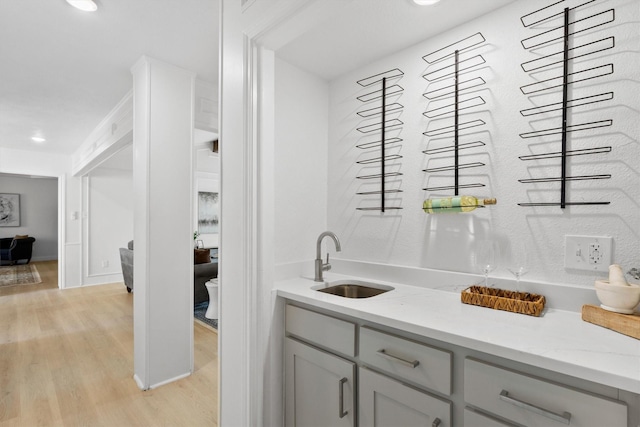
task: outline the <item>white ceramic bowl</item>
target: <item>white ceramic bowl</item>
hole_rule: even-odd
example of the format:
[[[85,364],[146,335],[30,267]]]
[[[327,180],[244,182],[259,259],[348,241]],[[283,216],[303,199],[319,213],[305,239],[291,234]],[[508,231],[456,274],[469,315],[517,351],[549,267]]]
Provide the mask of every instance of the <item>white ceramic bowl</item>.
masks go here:
[[[607,281],[597,280],[595,282],[596,294],[601,303],[601,307],[606,310],[625,314],[632,314],[635,308],[640,302],[640,286],[635,284],[624,285],[612,284]]]

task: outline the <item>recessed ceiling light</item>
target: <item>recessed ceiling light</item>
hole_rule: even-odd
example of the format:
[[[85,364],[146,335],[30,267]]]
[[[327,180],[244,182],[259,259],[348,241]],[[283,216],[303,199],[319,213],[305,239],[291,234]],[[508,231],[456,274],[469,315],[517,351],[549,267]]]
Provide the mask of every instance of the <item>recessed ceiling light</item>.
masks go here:
[[[97,10],[97,4],[92,0],[66,0],[70,5],[78,9],[83,11],[92,12]]]
[[[42,137],[35,136],[31,138],[33,142],[41,143],[46,141],[46,139]]]
[[[433,5],[439,2],[441,0],[413,0],[414,3],[418,5],[425,6],[429,5]],[[70,0],[66,0],[68,1]]]

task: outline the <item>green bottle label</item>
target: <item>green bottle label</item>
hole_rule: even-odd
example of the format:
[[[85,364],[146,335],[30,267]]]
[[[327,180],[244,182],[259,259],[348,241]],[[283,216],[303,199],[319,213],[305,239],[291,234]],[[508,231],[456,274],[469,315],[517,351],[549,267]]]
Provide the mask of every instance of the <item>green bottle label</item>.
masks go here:
[[[461,197],[453,197],[449,198],[434,199],[431,203],[431,207],[434,213],[443,212],[462,212]]]

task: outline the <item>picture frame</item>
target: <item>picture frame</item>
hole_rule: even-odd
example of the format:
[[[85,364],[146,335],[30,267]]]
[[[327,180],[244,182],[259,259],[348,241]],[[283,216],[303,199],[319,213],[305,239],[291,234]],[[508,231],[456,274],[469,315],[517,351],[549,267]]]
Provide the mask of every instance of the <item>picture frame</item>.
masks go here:
[[[196,247],[199,249],[204,249],[204,245],[203,240],[197,240],[196,243]]]
[[[198,191],[198,232],[201,234],[209,234],[218,233],[219,219],[219,193],[211,191]]]
[[[20,195],[13,193],[0,193],[0,227],[20,227]]]
[[[194,175],[195,180],[193,202],[193,226],[195,231],[200,234],[194,238],[194,248],[197,239],[202,239],[206,248],[217,248],[219,244],[219,234],[220,226],[219,222],[220,208],[220,192],[219,177],[218,173],[198,171]],[[214,193],[213,197],[209,198],[210,195],[200,194],[201,193]],[[211,205],[207,206],[208,201],[212,201]],[[217,217],[218,223],[216,221],[215,217]]]

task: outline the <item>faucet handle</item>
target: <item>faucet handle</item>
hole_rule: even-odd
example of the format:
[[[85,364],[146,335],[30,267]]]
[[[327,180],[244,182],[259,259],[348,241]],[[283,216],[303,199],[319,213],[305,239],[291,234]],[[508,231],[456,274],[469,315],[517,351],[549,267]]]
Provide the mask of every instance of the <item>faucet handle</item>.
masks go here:
[[[326,261],[327,262],[322,265],[322,270],[327,271],[331,269],[331,264],[329,262],[329,253],[327,253]]]

